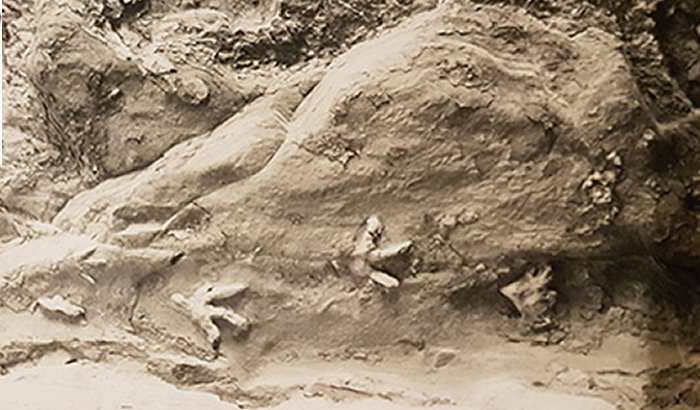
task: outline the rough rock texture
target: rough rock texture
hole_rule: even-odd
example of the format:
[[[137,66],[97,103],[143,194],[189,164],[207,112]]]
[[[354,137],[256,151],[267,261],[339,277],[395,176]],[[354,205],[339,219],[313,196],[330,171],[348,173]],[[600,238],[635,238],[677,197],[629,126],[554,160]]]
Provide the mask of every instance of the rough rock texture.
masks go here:
[[[285,131],[285,140],[267,165],[242,183],[233,184],[202,197],[200,203],[215,214],[214,224],[223,229],[252,225],[244,233],[249,236],[275,235],[281,253],[291,237],[312,239],[319,247],[297,251],[320,254],[332,250],[347,231],[343,226],[361,220],[370,210],[379,213],[400,230],[419,225],[424,215],[458,211],[467,205],[482,217],[469,228],[457,227],[450,237],[472,253],[489,256],[518,248],[535,252],[574,252],[601,240],[600,228],[610,224],[631,225],[641,232],[653,223],[654,198],[635,170],[644,154],[642,135],[646,124],[633,115],[640,105],[635,101],[632,77],[624,69],[624,59],[615,48],[620,44],[611,36],[592,28],[573,37],[547,28],[533,18],[520,14],[520,28],[501,27],[496,9],[461,13],[443,8],[425,14],[375,40],[360,45],[339,59],[294,113]],[[89,196],[112,204],[117,200],[130,200],[134,209],[162,208],[183,203],[160,190],[151,198],[131,194],[126,183],[110,181],[69,203],[55,221],[69,230],[101,234],[104,230]],[[614,151],[628,164],[625,203],[596,204],[579,188],[588,175],[608,166],[606,159]],[[256,113],[242,112],[237,118],[257,118]],[[302,223],[289,223],[290,214],[298,214]],[[615,111],[614,127],[603,120]],[[115,194],[99,192],[118,184]],[[256,154],[261,150],[245,146],[245,150]],[[205,184],[185,184],[199,190]],[[157,183],[173,177],[167,172]],[[589,241],[566,241],[569,236]],[[584,48],[595,50],[595,54],[581,52]],[[250,212],[265,205],[265,212]]]
[[[126,251],[122,249],[93,242],[84,237],[59,234],[44,237],[24,243],[12,243],[5,247],[0,255],[2,284],[0,288],[3,305],[16,312],[25,310],[36,302],[41,304],[42,298],[67,295],[72,297],[78,305],[89,306],[87,320],[97,320],[111,322],[121,326],[128,325],[138,293],[138,288],[150,275],[164,272],[167,267],[177,262],[182,255],[171,251],[148,249]]]
[[[106,181],[92,190],[83,192],[64,208],[55,220],[57,224],[94,235],[103,236],[122,229],[134,223],[159,222],[163,223],[186,205],[221,187],[249,177],[263,168],[283,142],[287,127],[288,118],[302,99],[305,89],[294,83],[260,98],[218,127],[211,133],[191,140],[174,148],[141,173],[134,173]],[[91,215],[81,215],[87,211]]]
[[[3,164],[0,164],[0,206],[15,212],[46,221],[52,218],[71,196],[84,187],[70,163],[63,163],[59,150],[48,142],[46,135],[46,118],[37,91],[31,84],[27,71],[26,61],[29,47],[33,40],[36,28],[36,19],[31,2],[5,1],[3,6]]]
[[[552,278],[552,272],[551,267],[547,266],[540,269],[531,269],[521,278],[498,290],[510,300],[524,319],[531,321],[550,321],[549,312],[556,302],[556,292],[548,288]]]
[[[390,401],[397,405],[481,407],[477,386],[504,390],[503,397],[538,397],[529,388],[583,395],[575,408],[684,408],[697,402],[700,241],[700,114],[698,109],[699,12],[693,1],[636,0],[630,1],[287,1],[40,0],[3,2],[5,163],[0,168],[0,329],[0,372],[61,352],[77,360],[117,365],[133,362],[171,384],[212,393],[243,408],[292,404],[298,391],[307,399]],[[34,305],[84,319],[83,325],[30,314]],[[246,292],[218,293],[210,284],[245,283]],[[286,378],[289,368],[309,370],[310,378]],[[338,380],[339,368],[368,375]]]
[[[206,284],[197,289],[190,297],[186,297],[182,294],[176,293],[171,296],[172,301],[185,311],[193,322],[196,325],[205,333],[207,340],[216,351],[221,343],[221,332],[214,322],[217,320],[222,320],[233,326],[235,330],[235,335],[243,334],[249,330],[250,324],[247,319],[237,314],[230,309],[219,306],[213,306],[215,302],[236,297],[248,289],[247,285],[235,283],[236,284]]]
[[[40,91],[51,126],[50,137],[68,155],[102,174],[117,175],[140,168],[154,160],[176,143],[208,131],[235,112],[256,94],[255,88],[246,89],[232,74],[208,65],[206,60],[172,50],[178,60],[159,52],[159,42],[165,35],[155,29],[153,49],[139,54],[128,48],[108,20],[103,3],[91,0],[79,1],[41,1],[36,6],[38,30],[30,55],[30,78]],[[176,33],[170,41],[174,44],[193,42],[208,35],[208,26]],[[196,23],[209,23],[210,16],[185,14],[169,24],[186,28],[191,19]]]

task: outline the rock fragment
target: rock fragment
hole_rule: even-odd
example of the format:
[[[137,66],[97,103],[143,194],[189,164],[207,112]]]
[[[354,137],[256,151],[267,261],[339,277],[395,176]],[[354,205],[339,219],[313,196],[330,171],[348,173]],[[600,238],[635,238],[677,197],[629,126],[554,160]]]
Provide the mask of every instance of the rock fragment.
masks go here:
[[[533,268],[529,270],[519,279],[501,288],[499,292],[510,300],[525,320],[539,324],[552,322],[550,315],[550,311],[556,302],[557,292],[548,288],[552,278],[552,270],[550,266],[545,266],[541,268]]]
[[[612,187],[616,180],[616,176],[614,172],[610,171],[596,171],[590,174],[583,184],[582,187],[587,190],[590,196],[592,203],[596,205],[602,205],[611,203],[613,199],[613,191]]]
[[[126,229],[115,234],[113,241],[122,246],[129,248],[134,248],[145,247],[152,242],[155,237],[163,231],[162,225],[150,223],[148,224],[138,224],[130,225]]]
[[[368,253],[367,258],[369,265],[377,271],[392,272],[397,272],[410,264],[410,252],[412,251],[413,241],[407,240],[381,248],[375,249]]]
[[[56,295],[51,298],[45,297],[38,298],[35,305],[47,313],[61,316],[73,320],[85,319],[85,309],[59,295]]]
[[[687,201],[691,210],[696,212],[700,211],[700,174],[694,177],[691,182],[687,188]]]
[[[384,226],[378,216],[372,214],[365,222],[364,227],[357,236],[354,250],[352,254],[351,271],[361,276],[367,276],[379,285],[388,288],[398,287],[400,283],[396,276],[410,269],[412,260],[411,255],[413,247],[413,242],[408,240],[380,247],[380,243],[384,232]]]
[[[0,211],[0,243],[4,240],[15,238],[19,234],[14,222],[10,216],[7,213]]]
[[[179,98],[186,103],[193,105],[199,105],[205,102],[209,96],[209,88],[203,80],[195,77],[183,77],[176,80],[176,91]]]
[[[370,278],[375,282],[387,288],[394,288],[399,286],[399,280],[394,277],[379,271],[374,271],[370,273]]]
[[[197,289],[191,297],[186,297],[180,293],[176,293],[171,296],[171,300],[178,306],[187,312],[194,324],[204,332],[207,340],[214,350],[218,350],[221,340],[221,333],[214,320],[219,319],[230,323],[234,328],[234,337],[243,334],[249,330],[250,326],[248,319],[236,313],[229,308],[213,305],[214,302],[238,296],[245,292],[248,288],[248,285],[237,283],[231,284],[206,284]]]
[[[433,363],[433,367],[437,369],[446,366],[454,360],[457,356],[457,351],[453,349],[448,348],[444,348],[437,351],[434,358]]]

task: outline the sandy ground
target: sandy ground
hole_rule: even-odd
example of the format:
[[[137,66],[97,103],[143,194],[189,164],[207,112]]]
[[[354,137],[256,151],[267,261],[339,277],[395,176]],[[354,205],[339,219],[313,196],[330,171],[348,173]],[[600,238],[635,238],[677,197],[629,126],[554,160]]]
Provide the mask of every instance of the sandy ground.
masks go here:
[[[221,401],[212,394],[178,390],[174,387],[155,378],[119,367],[93,364],[54,364],[18,370],[0,380],[0,394],[4,399],[3,408],[8,410],[21,409],[98,409],[102,410],[121,409],[231,409],[239,407]],[[614,409],[614,406],[600,399],[540,390],[527,386],[512,378],[503,377],[487,379],[477,383],[464,383],[457,403],[433,405],[433,409],[454,408],[479,410],[557,409],[600,410]],[[396,409],[425,407],[399,404],[380,398],[364,398],[353,400],[332,401],[322,398],[309,398],[300,392],[284,403],[271,409]]]
[[[221,402],[217,397],[203,393],[180,391],[174,387],[155,378],[116,367],[110,367],[92,364],[61,365],[57,364],[19,370],[0,380],[0,394],[3,398],[3,409],[30,409],[34,410],[55,409],[115,410],[122,409],[232,409],[231,405]]]
[[[445,349],[456,353],[445,365],[435,366],[435,355],[411,353],[401,357],[387,355],[379,364],[355,359],[328,361],[320,358],[302,357],[288,363],[268,363],[238,385],[245,392],[266,392],[275,404],[264,408],[275,409],[403,409],[418,408],[484,410],[603,410],[620,408],[633,409],[642,402],[641,388],[645,380],[637,375],[652,364],[647,346],[642,347],[638,339],[627,336],[609,338],[601,348],[585,356],[517,343],[490,344],[486,337],[471,348]],[[116,357],[99,363],[73,360],[66,352],[54,352],[29,367],[16,367],[0,378],[0,396],[4,398],[3,409],[225,409],[259,407],[259,403],[248,402],[243,396],[234,403],[222,402],[216,395],[199,391],[181,390],[149,373],[143,364],[127,358]],[[666,361],[673,362],[680,359],[668,351]]]

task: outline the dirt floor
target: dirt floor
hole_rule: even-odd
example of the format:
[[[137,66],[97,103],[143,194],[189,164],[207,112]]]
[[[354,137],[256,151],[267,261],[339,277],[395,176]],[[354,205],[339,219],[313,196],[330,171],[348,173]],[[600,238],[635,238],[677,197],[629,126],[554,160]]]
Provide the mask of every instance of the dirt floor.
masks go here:
[[[3,0],[3,157],[0,180],[0,409],[366,409],[700,409],[700,5],[694,0],[567,1],[311,0]]]

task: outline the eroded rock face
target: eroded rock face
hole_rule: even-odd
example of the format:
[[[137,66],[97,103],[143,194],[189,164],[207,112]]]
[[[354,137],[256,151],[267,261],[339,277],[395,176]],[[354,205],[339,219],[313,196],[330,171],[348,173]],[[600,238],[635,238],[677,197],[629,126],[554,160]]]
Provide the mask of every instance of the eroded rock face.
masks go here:
[[[0,253],[0,284],[0,302],[16,312],[26,310],[36,302],[59,296],[70,295],[73,305],[88,306],[86,320],[112,321],[116,324],[128,325],[139,283],[151,275],[164,271],[179,260],[181,253],[154,249],[125,250],[118,247],[101,244],[80,236],[57,234],[45,236],[23,243],[15,243],[5,246]]]
[[[172,217],[177,218],[186,205],[209,193],[229,184],[244,180],[262,169],[273,156],[286,137],[289,119],[310,86],[304,79],[313,84],[319,73],[316,69],[281,84],[277,91],[272,92],[247,106],[243,111],[229,119],[210,134],[195,138],[172,149],[143,172],[130,174],[106,181],[95,188],[81,193],[58,214],[54,222],[70,230],[88,233],[109,241],[113,234],[135,224],[154,223],[163,225]]]
[[[30,76],[34,85],[39,89],[50,121],[49,137],[65,154],[89,167],[99,175],[117,175],[146,166],[175,144],[208,131],[235,112],[261,91],[254,85],[239,81],[229,72],[218,70],[206,60],[197,60],[180,55],[181,59],[172,61],[154,49],[132,50],[108,20],[112,11],[97,0],[63,0],[59,1],[40,1],[37,5],[37,32],[29,63]],[[182,33],[180,41],[195,41],[202,33]],[[195,15],[182,18],[201,23],[202,16]],[[170,45],[154,44],[156,48]]]
[[[191,296],[187,297],[179,293],[171,295],[171,300],[188,315],[191,321],[205,334],[207,341],[214,350],[218,350],[221,342],[221,332],[214,320],[224,321],[233,326],[235,335],[245,334],[250,329],[250,321],[229,308],[213,305],[218,301],[235,297],[243,293],[248,289],[247,285],[238,283],[228,284],[212,284],[208,283],[195,290]]]
[[[234,232],[245,226],[245,234],[253,238],[275,236],[276,252],[296,254],[321,253],[344,247],[347,234],[340,225],[355,225],[371,212],[383,215],[398,235],[415,232],[426,217],[461,212],[466,204],[481,217],[469,226],[457,226],[450,233],[451,244],[468,254],[486,257],[517,251],[545,253],[587,253],[597,245],[611,245],[600,230],[625,225],[643,231],[652,221],[655,204],[652,194],[644,186],[640,169],[645,154],[639,143],[645,124],[630,75],[613,36],[593,29],[574,35],[546,26],[526,15],[517,15],[517,27],[500,23],[497,10],[484,7],[479,10],[444,7],[419,16],[379,39],[359,45],[340,58],[295,112],[286,140],[270,163],[245,183],[226,187],[199,200],[214,216],[212,223]],[[620,162],[626,176],[609,182],[610,201],[599,202],[582,186],[590,175],[617,167]],[[319,243],[318,249],[301,251],[296,243]]]
[[[431,370],[464,364],[463,349],[439,348],[472,332],[473,318],[512,339],[588,353],[595,333],[670,331],[681,319],[664,321],[669,299],[698,303],[693,277],[700,263],[700,126],[700,115],[689,113],[695,77],[686,44],[674,52],[687,77],[668,75],[651,27],[618,35],[613,20],[590,3],[542,1],[485,2],[377,1],[238,1],[43,0],[36,3],[36,30],[12,45],[11,64],[15,64],[34,35],[27,68],[38,95],[21,116],[13,116],[0,185],[0,313],[22,315],[33,305],[75,320],[106,325],[123,324],[148,349],[197,357],[202,363],[149,369],[174,383],[209,389],[231,401],[240,397],[233,379],[262,360],[286,362],[304,354],[378,362],[385,346],[427,352]],[[641,0],[624,13],[646,25],[662,0]],[[40,141],[25,124],[38,100],[50,132]],[[213,347],[232,365],[219,373],[208,373]],[[518,336],[514,307],[536,331]],[[379,346],[378,351],[326,351],[336,346]],[[232,344],[229,331],[246,333],[253,322],[249,337]],[[170,268],[182,255],[187,250],[186,267]],[[683,9],[670,20],[685,20],[692,14]],[[37,152],[45,152],[37,165],[29,165]],[[266,403],[265,393],[246,405]],[[52,185],[55,174],[66,177]]]
[[[381,13],[359,14],[346,7],[368,7],[370,2],[363,1],[341,7],[319,8],[308,2],[268,2],[220,4],[216,2],[159,2],[143,1],[63,0],[37,2],[35,11],[37,28],[28,66],[31,81],[39,90],[49,124],[48,137],[62,152],[89,169],[99,177],[120,175],[148,165],[177,143],[209,131],[262,92],[266,86],[265,75],[241,73],[240,68],[253,65],[270,64],[288,65],[300,62],[326,50],[332,52],[365,36],[370,28],[422,8],[408,4],[373,4]]]
[[[381,215],[386,227],[381,243],[398,244],[399,270],[366,257],[362,265],[392,276],[374,279],[390,287],[428,272],[447,271],[493,285],[493,297],[503,302],[497,290],[507,284],[497,261],[510,258],[543,265],[562,260],[610,259],[616,253],[692,266],[698,255],[688,238],[697,238],[692,213],[685,202],[686,188],[656,162],[667,135],[647,112],[632,73],[620,49],[621,39],[599,27],[582,27],[560,15],[545,21],[512,7],[507,23],[500,6],[443,4],[354,47],[326,67],[304,66],[285,76],[277,73],[264,94],[211,131],[178,144],[141,170],[107,180],[73,198],[53,221],[67,232],[134,249],[153,247],[198,249],[207,254],[205,263],[226,265],[242,254],[250,264],[259,257],[269,271],[285,270],[291,260],[301,273],[327,262],[339,277],[345,272],[335,261],[352,260],[355,228],[370,215]],[[235,21],[221,11],[190,9],[170,13],[160,19],[151,42],[141,45],[127,41],[148,70],[175,76],[182,72],[178,65],[215,56],[222,41],[235,32]],[[198,81],[182,81],[178,100],[192,109],[209,103],[213,89]],[[585,287],[599,286],[591,276],[582,281]],[[125,34],[129,25],[123,22],[118,29]],[[567,279],[553,278],[554,288]]]
[[[567,32],[567,21],[548,27],[529,15],[516,14],[517,26],[502,23],[497,7],[443,6],[421,15],[380,37],[350,50],[337,61],[308,96],[283,97],[283,112],[293,112],[276,132],[261,134],[261,145],[249,144],[233,134],[230,138],[237,141],[224,162],[197,160],[198,156],[218,149],[228,129],[242,130],[241,124],[266,124],[266,116],[251,106],[207,137],[177,147],[146,171],[109,182],[76,198],[55,220],[66,229],[108,238],[132,224],[148,220],[118,218],[119,210],[129,209],[162,222],[192,199],[213,214],[212,224],[229,232],[244,232],[249,238],[275,238],[276,252],[300,255],[332,252],[347,245],[347,231],[338,224],[356,224],[369,213],[385,214],[398,233],[416,231],[426,218],[463,211],[466,203],[480,218],[467,226],[456,224],[447,243],[481,257],[517,252],[588,254],[597,247],[601,253],[617,246],[616,231],[621,237],[631,230],[644,238],[657,219],[655,192],[645,185],[648,149],[642,136],[652,120],[644,115],[632,78],[618,49],[620,43],[611,35],[591,27],[583,32]],[[235,171],[238,156],[264,158],[248,171]],[[319,244],[318,249],[299,248],[298,238]],[[214,174],[215,185],[205,182]]]

